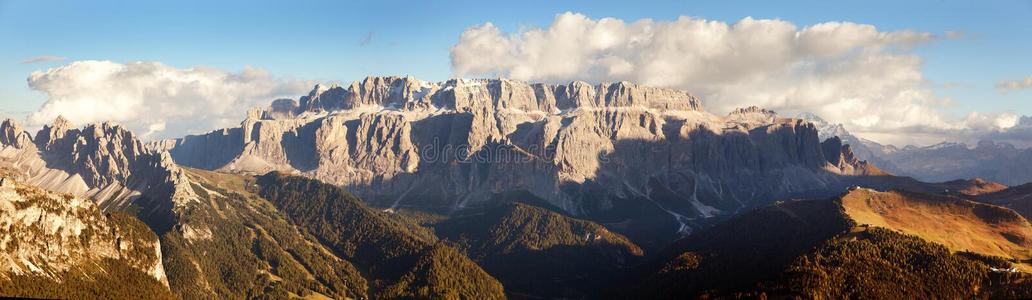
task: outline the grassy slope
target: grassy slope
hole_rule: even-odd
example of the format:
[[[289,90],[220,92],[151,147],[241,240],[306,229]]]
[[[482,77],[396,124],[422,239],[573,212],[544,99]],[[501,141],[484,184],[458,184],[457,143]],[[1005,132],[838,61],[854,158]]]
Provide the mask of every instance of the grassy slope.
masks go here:
[[[899,192],[879,192],[863,189],[856,189],[841,198],[847,214],[859,224],[865,224],[894,230],[919,237],[927,241],[941,244],[954,251],[968,251],[986,255],[1015,259],[1019,261],[1026,261],[1032,258],[1032,224],[1013,211],[1001,207],[964,200],[958,198]],[[1028,264],[1021,264],[1025,270],[1032,270]]]
[[[939,183],[937,184],[945,189],[949,189],[951,192],[969,196],[974,196],[991,193],[998,192],[1008,188],[1006,185],[978,178],[972,179],[960,179]]]

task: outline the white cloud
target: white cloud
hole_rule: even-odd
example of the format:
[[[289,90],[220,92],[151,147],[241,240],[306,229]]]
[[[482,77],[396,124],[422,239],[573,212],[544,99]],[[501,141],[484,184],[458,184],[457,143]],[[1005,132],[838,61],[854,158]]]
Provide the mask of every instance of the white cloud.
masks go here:
[[[30,64],[34,63],[43,62],[62,61],[66,59],[65,57],[50,55],[42,55],[38,56],[35,56],[27,59],[21,62],[21,64]]]
[[[1018,117],[1014,115],[1010,115],[998,121],[1010,126],[1001,126],[1002,128],[998,129],[979,135],[981,138],[991,140],[1011,143],[1020,147],[1032,147],[1032,116],[1022,116]]]
[[[150,138],[173,137],[229,126],[239,122],[248,108],[266,104],[273,99],[285,96],[293,97],[306,91],[315,83],[274,77],[264,70],[248,67],[236,73],[206,67],[176,68],[157,62],[133,62],[122,64],[109,61],[77,61],[60,67],[34,72],[27,78],[30,88],[46,93],[49,98],[39,110],[28,116],[29,125],[36,126],[47,124],[60,115],[79,125],[90,122],[115,121],[127,126],[135,132]]]
[[[612,18],[592,19],[577,13],[565,13],[556,16],[552,24],[545,28],[531,28],[508,34],[489,23],[467,29],[451,49],[451,65],[456,76],[495,76],[557,83],[578,80],[593,82],[628,80],[643,84],[683,89],[701,95],[707,109],[716,113],[724,113],[736,107],[757,105],[778,110],[790,115],[799,112],[813,112],[833,122],[844,123],[851,131],[878,137],[884,142],[903,144],[911,142],[909,132],[937,134],[932,139],[950,139],[949,132],[993,129],[995,122],[977,122],[944,114],[939,109],[950,104],[950,99],[935,97],[921,70],[922,59],[911,52],[913,48],[937,39],[963,37],[959,32],[948,32],[943,35],[907,30],[881,31],[871,25],[842,22],[821,23],[801,28],[784,20],[745,18],[732,24],[690,17],[681,17],[673,21],[639,20],[631,22]]]
[[[1002,81],[996,84],[996,89],[1001,92],[1006,92],[1011,90],[1020,89],[1025,89],[1032,88],[1032,75],[1023,79],[1015,80],[1008,80]]]

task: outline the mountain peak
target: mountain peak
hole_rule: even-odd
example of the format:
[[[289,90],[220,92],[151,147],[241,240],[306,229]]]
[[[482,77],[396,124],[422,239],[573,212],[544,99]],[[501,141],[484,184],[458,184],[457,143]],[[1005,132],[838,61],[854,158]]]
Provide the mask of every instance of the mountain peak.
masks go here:
[[[5,145],[21,149],[33,145],[31,137],[28,132],[24,130],[16,120],[12,119],[5,119],[0,126],[0,146]]]
[[[969,149],[967,145],[963,143],[955,142],[944,141],[939,143],[925,147],[923,148],[931,150],[950,149]]]
[[[830,123],[814,113],[810,112],[804,112],[796,115],[796,118],[800,119],[814,123],[819,127],[823,125],[827,125]]]
[[[861,141],[861,139],[852,135],[841,123],[832,123],[811,112],[804,112],[797,115],[796,118],[813,123],[818,128],[818,135],[821,140],[825,140],[836,136],[842,139],[844,143],[857,144]],[[852,145],[855,147],[862,146],[860,145]]]
[[[54,128],[67,130],[68,129],[73,127],[73,124],[67,119],[62,115],[58,115],[51,123],[50,126]]]

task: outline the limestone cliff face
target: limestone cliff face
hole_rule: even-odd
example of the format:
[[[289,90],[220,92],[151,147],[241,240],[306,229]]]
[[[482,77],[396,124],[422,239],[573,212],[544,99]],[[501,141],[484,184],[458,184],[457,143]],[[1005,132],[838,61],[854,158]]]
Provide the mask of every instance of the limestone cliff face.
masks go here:
[[[451,80],[435,84],[408,77],[371,77],[347,86],[318,86],[295,107],[280,99],[272,108],[251,111],[239,128],[216,130],[211,133],[151,144],[154,148],[168,149],[177,163],[214,170],[261,173],[273,170],[297,173],[347,187],[383,207],[416,206],[449,211],[490,199],[495,195],[516,191],[527,192],[571,213],[582,215],[606,215],[633,202],[668,214],[684,226],[691,220],[729,213],[775,197],[841,185],[843,175],[868,175],[865,166],[841,146],[822,145],[813,123],[777,116],[775,112],[754,107],[737,110],[724,117],[704,112],[700,100],[686,92],[641,86],[625,82],[593,85],[579,81],[563,85],[535,84],[512,80]]]
[[[184,187],[185,176],[167,153],[150,151],[129,131],[113,123],[99,123],[89,124],[81,128],[75,128],[66,120],[60,117],[51,124],[44,126],[34,139],[12,120],[4,121],[0,126],[0,165],[13,171],[20,181],[49,190],[94,200],[100,208],[106,211],[128,210],[137,211],[140,218],[159,231],[172,223],[172,209],[190,201],[192,191]]]
[[[161,282],[167,287],[168,283],[162,263],[160,246],[157,236],[143,224],[129,216],[105,215],[91,200],[52,192],[18,182],[9,177],[0,179],[0,278],[8,278],[12,275],[33,275],[45,277],[61,282],[61,276],[69,276],[82,272],[88,277],[97,272],[108,272],[101,269],[106,258],[138,270]]]

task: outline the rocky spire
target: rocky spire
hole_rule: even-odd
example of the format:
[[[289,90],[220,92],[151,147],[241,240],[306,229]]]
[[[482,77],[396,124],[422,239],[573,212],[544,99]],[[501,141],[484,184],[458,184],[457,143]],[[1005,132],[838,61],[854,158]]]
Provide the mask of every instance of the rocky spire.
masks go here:
[[[5,119],[0,126],[0,145],[8,146],[12,146],[16,148],[23,149],[27,147],[34,147],[30,134],[26,131],[13,119]]]
[[[73,126],[70,121],[62,116],[58,116],[52,123],[43,127],[36,136],[34,141],[37,146],[38,147],[43,150],[49,150],[55,148],[57,144],[61,143],[68,131],[73,130]]]

